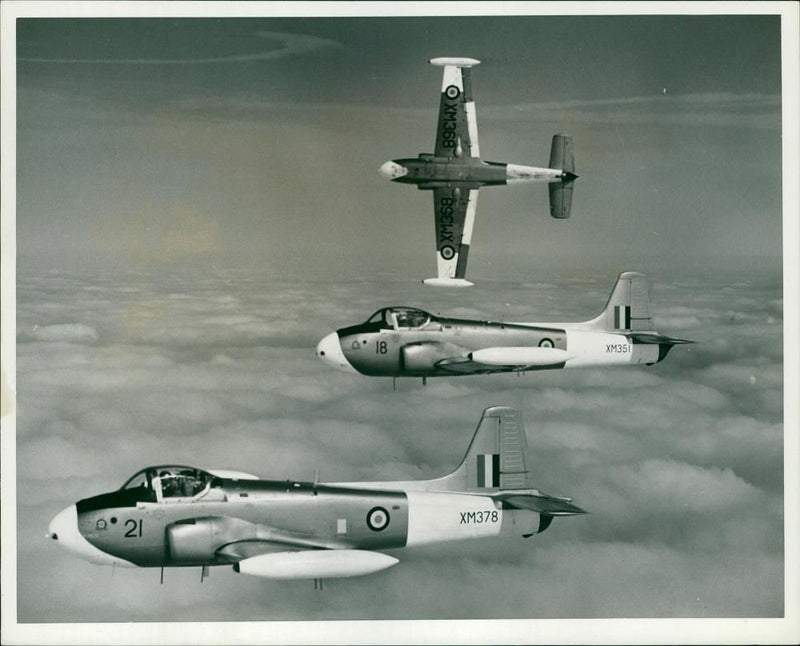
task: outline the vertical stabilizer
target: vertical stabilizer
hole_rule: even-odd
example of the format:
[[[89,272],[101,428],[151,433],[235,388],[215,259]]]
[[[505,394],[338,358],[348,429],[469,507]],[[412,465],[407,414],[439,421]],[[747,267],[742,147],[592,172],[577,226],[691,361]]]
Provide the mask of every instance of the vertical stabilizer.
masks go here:
[[[455,491],[480,492],[496,492],[502,490],[533,489],[528,468],[528,451],[526,433],[520,412],[509,407],[501,406],[493,406],[484,411],[466,454],[460,465],[453,473],[430,482],[437,489]]]
[[[600,315],[588,323],[598,329],[613,331],[650,331],[654,329],[650,311],[648,289],[645,275],[637,272],[623,272],[619,276],[612,290],[605,308]]]

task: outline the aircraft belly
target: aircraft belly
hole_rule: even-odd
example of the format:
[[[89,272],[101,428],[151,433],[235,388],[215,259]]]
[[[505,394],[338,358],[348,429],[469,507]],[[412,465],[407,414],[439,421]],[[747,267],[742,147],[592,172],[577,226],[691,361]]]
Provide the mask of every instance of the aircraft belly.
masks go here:
[[[462,540],[496,536],[500,535],[503,522],[503,511],[490,497],[444,493],[416,492],[408,491],[408,535],[407,546],[420,545],[446,541]]]
[[[637,346],[632,343],[625,335],[602,332],[594,332],[567,330],[567,351],[574,357],[565,364],[567,368],[601,365],[624,365],[641,363],[642,356]]]
[[[540,522],[540,514],[534,511],[523,509],[506,509],[504,511],[501,529],[501,535],[506,536],[515,536],[538,533]]]

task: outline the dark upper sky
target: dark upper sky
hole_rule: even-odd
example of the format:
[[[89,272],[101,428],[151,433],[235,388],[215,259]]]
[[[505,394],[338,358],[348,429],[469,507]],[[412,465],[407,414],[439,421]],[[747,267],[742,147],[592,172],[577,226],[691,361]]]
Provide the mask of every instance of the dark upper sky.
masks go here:
[[[551,134],[562,130],[574,135],[579,182],[571,221],[550,220],[544,186],[482,190],[469,275],[493,275],[499,254],[552,262],[552,255],[595,254],[608,258],[721,255],[776,258],[780,253],[780,24],[777,16],[642,16],[549,17],[241,19],[31,19],[18,21],[18,237],[22,261],[109,258],[150,263],[153,256],[188,257],[200,253],[219,262],[254,256],[305,272],[359,274],[380,269],[396,274],[416,262],[411,278],[426,277],[434,267],[431,196],[383,181],[376,169],[385,160],[431,150],[441,72],[425,62],[432,56],[465,55],[480,58],[474,77],[482,153],[487,159],[546,166]],[[381,252],[342,264],[341,253],[352,249],[354,238]]]

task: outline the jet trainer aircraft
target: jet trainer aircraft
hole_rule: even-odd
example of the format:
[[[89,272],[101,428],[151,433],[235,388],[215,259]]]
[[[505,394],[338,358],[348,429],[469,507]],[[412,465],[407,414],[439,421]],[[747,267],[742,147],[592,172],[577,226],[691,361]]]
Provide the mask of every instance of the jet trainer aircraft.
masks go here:
[[[662,361],[674,345],[693,342],[661,335],[654,330],[645,275],[633,272],[625,272],[619,275],[603,312],[592,320],[574,323],[510,323],[446,318],[408,307],[389,307],[378,310],[365,323],[339,329],[323,338],[316,347],[317,356],[326,363],[341,371],[372,376],[399,377],[434,377],[608,365],[653,364]]]
[[[202,579],[210,565],[232,565],[236,572],[274,579],[317,579],[358,576],[384,570],[399,561],[382,550],[441,542],[500,536],[531,536],[546,530],[554,517],[587,513],[566,498],[548,496],[533,487],[525,431],[519,411],[496,405],[485,410],[462,462],[450,475],[423,481],[321,483],[261,480],[244,473],[211,471],[181,466],[146,467],[128,479],[120,489],[81,500],[58,513],[50,523],[47,536],[85,559],[102,564],[163,568],[175,566],[202,566]]]
[[[470,69],[481,62],[471,58],[444,58],[430,59],[431,64],[444,67],[434,154],[422,153],[416,158],[405,158],[385,162],[379,169],[380,174],[391,181],[414,184],[421,190],[432,190],[436,225],[437,277],[423,280],[428,285],[461,287],[473,285],[465,277],[479,189],[484,186],[524,182],[548,182],[551,217],[561,219],[570,218],[573,184],[576,178],[572,137],[562,134],[555,135],[551,143],[550,169],[506,163],[481,161],[480,155],[475,106],[472,96]]]

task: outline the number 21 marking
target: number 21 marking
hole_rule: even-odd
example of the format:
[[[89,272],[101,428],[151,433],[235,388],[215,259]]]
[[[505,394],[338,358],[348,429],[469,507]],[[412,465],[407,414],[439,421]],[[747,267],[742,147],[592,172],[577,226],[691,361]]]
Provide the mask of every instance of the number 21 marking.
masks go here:
[[[142,536],[142,521],[140,518],[138,521],[133,519],[128,519],[125,523],[125,527],[129,529],[123,536],[128,537],[134,538]]]

